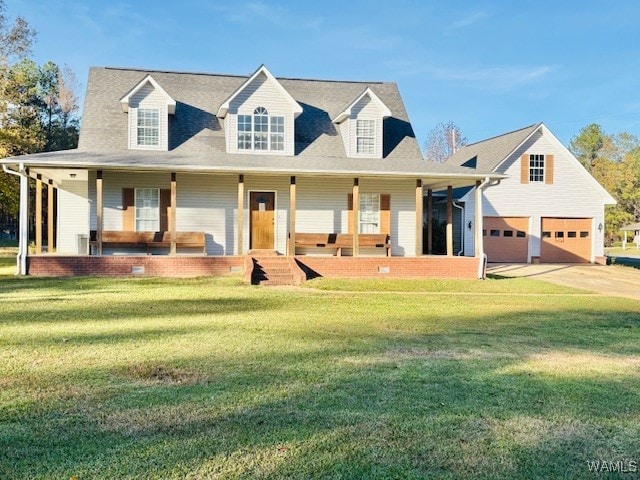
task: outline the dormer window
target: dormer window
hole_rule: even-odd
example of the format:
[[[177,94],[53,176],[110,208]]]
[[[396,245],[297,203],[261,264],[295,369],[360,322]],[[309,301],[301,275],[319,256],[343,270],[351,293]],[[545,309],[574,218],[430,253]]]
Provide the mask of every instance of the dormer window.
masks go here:
[[[137,146],[159,146],[159,109],[143,109],[141,108],[137,110]]]
[[[158,150],[169,150],[168,115],[175,115],[176,103],[151,76],[149,74],[120,100],[123,111],[128,114],[128,148],[133,149]]]
[[[375,154],[375,137],[376,133],[375,124],[375,120],[357,120],[356,131],[356,151],[358,154],[371,155]]]
[[[368,86],[364,91],[342,110],[332,121],[339,126],[345,148],[345,152],[348,157],[383,158],[383,127],[384,119],[391,116],[391,111]]]
[[[285,121],[283,116],[270,116],[268,110],[263,107],[258,107],[254,110],[253,115],[237,115],[237,140],[238,150],[269,151],[284,151],[284,125]]]

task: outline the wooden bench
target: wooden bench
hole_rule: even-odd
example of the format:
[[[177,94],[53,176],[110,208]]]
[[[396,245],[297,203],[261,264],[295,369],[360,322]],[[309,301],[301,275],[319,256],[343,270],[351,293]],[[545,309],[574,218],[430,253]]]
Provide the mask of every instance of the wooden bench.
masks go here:
[[[146,247],[148,254],[154,248],[170,248],[171,244],[171,233],[167,231],[153,232],[117,231],[102,231],[102,247]],[[206,254],[206,240],[204,232],[194,232],[176,231],[176,247],[195,248],[201,248],[203,253]],[[97,231],[91,231],[91,239],[90,244],[93,248],[97,246]]]
[[[295,248],[323,248],[336,249],[336,256],[342,256],[342,248],[353,248],[353,234],[339,234],[333,233],[329,234],[323,233],[295,233]],[[384,248],[386,256],[390,256],[390,249],[391,247],[389,234],[360,234],[358,244],[360,248]]]

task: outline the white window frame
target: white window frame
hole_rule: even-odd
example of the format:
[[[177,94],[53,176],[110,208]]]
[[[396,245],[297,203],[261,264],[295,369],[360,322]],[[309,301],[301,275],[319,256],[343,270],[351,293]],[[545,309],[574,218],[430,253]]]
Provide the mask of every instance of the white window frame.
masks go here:
[[[545,179],[546,159],[544,154],[529,154],[529,183],[544,183]]]
[[[358,228],[358,233],[365,234],[379,234],[381,217],[380,212],[381,201],[380,194],[376,193],[362,193],[359,195]]]
[[[150,231],[155,232],[160,230],[160,188],[135,188],[134,193],[134,221],[135,231],[147,232]],[[141,206],[138,205],[139,198],[142,201],[146,201],[151,202],[148,206],[144,204]],[[153,198],[142,198],[148,195],[150,197],[155,194],[155,201],[156,205],[151,204],[154,200]],[[141,229],[140,222],[149,222],[149,224],[144,224]],[[144,218],[141,218],[140,213],[145,212]]]
[[[285,152],[285,116],[271,116],[266,108],[259,106],[253,110],[253,115],[242,114],[238,114],[236,124],[237,128],[236,145],[239,152]]]
[[[356,123],[355,127],[356,131],[356,135],[355,146],[357,155],[368,156],[374,156],[376,153],[376,119],[356,119]]]
[[[135,133],[136,137],[136,144],[137,148],[150,148],[154,149],[160,147],[160,109],[154,108],[138,108],[136,111],[136,129]],[[149,143],[140,140],[150,139],[153,140],[155,137],[155,143]],[[147,118],[143,117],[148,114],[152,114],[152,116]],[[155,136],[149,133],[153,133],[155,130]],[[143,125],[140,124],[143,119]],[[148,124],[147,121],[151,121]]]

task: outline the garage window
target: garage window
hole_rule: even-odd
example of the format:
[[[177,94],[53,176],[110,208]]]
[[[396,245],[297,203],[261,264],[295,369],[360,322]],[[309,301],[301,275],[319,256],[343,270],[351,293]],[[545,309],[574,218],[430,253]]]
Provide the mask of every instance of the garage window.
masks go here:
[[[517,231],[516,237],[517,236],[519,238],[526,238],[526,232],[522,231]]]
[[[555,232],[555,238],[564,238],[564,232],[562,231],[559,231]]]
[[[543,231],[542,234],[542,238],[551,238],[551,232],[549,231]]]
[[[503,236],[506,237],[513,237],[513,231],[509,230],[504,230],[503,232]]]
[[[580,238],[588,238],[589,236],[589,232],[587,231],[581,231],[580,234]]]
[[[490,236],[495,237],[499,237],[500,235],[500,230],[495,229],[497,230],[492,229],[490,232]]]
[[[577,232],[573,231],[569,231],[568,233],[567,231],[567,237],[570,238],[576,238],[577,236]]]

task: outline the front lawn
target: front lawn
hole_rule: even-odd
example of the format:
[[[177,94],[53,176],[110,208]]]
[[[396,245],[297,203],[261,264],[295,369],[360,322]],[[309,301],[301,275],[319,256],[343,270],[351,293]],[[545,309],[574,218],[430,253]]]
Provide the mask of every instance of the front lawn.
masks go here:
[[[534,479],[590,477],[587,460],[639,461],[640,448],[640,302],[605,297],[527,279],[448,282],[335,282],[319,279],[301,288],[244,287],[237,278],[180,280],[75,278],[67,279],[13,278],[14,263],[0,261],[0,426],[0,478],[346,478],[449,478]],[[615,472],[605,478],[630,478],[628,473]]]

